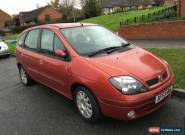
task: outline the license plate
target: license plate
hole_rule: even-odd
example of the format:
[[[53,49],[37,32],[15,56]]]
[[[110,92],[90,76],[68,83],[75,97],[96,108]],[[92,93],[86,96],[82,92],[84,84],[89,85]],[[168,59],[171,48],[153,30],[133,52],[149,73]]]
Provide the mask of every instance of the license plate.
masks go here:
[[[164,91],[163,92],[156,96],[155,103],[157,104],[158,103],[168,96],[172,91],[173,87],[171,86]]]

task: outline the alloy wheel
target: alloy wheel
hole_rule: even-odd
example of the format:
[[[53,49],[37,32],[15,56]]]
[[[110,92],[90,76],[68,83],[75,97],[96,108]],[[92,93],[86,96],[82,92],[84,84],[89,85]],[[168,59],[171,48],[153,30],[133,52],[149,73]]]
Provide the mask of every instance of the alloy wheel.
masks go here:
[[[22,68],[20,70],[20,74],[22,82],[25,84],[27,84],[28,80],[27,79],[26,71]]]
[[[93,113],[92,109],[92,105],[90,100],[86,93],[82,91],[78,91],[76,97],[77,106],[79,110],[83,117],[87,118],[85,119],[90,119],[91,118]]]

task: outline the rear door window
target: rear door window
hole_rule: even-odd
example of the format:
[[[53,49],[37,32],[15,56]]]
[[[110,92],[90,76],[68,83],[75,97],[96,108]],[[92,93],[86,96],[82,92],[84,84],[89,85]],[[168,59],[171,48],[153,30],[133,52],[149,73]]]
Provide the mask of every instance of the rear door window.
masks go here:
[[[25,47],[32,50],[37,50],[38,43],[39,31],[41,30],[37,29],[33,29],[35,30],[31,30],[28,34],[25,40]]]
[[[24,32],[20,37],[18,41],[18,45],[23,46],[24,45],[24,41],[26,34],[26,32]]]

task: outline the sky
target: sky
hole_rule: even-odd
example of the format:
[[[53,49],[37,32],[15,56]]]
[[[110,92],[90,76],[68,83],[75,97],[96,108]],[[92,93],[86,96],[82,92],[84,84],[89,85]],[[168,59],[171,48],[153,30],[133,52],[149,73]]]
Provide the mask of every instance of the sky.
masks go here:
[[[37,5],[39,5],[41,7],[47,5],[47,2],[51,1],[49,0],[0,0],[0,9],[6,12],[11,15],[13,14],[17,14],[21,11],[29,11],[35,9],[36,9]]]
[[[52,1],[50,0],[0,0],[0,9],[11,15],[16,14],[18,14],[21,10],[22,12],[26,11],[30,11],[37,8],[37,5],[39,5],[39,7],[46,6],[48,2]]]

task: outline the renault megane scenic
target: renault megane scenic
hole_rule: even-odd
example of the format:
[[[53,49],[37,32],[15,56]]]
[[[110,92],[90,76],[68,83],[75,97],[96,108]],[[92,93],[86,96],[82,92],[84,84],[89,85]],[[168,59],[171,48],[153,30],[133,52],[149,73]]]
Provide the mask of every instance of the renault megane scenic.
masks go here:
[[[140,118],[149,114],[160,108],[171,97],[174,78],[173,72],[167,62],[149,52],[130,43],[101,26],[94,24],[68,23],[62,24],[51,24],[33,27],[24,31],[19,38],[17,43],[16,50],[17,65],[19,70],[20,78],[23,84],[27,86],[32,84],[33,80],[34,80],[62,94],[68,98],[74,101],[76,107],[80,115],[86,120],[92,122],[98,121],[102,116],[106,116],[122,120],[131,120]]]

